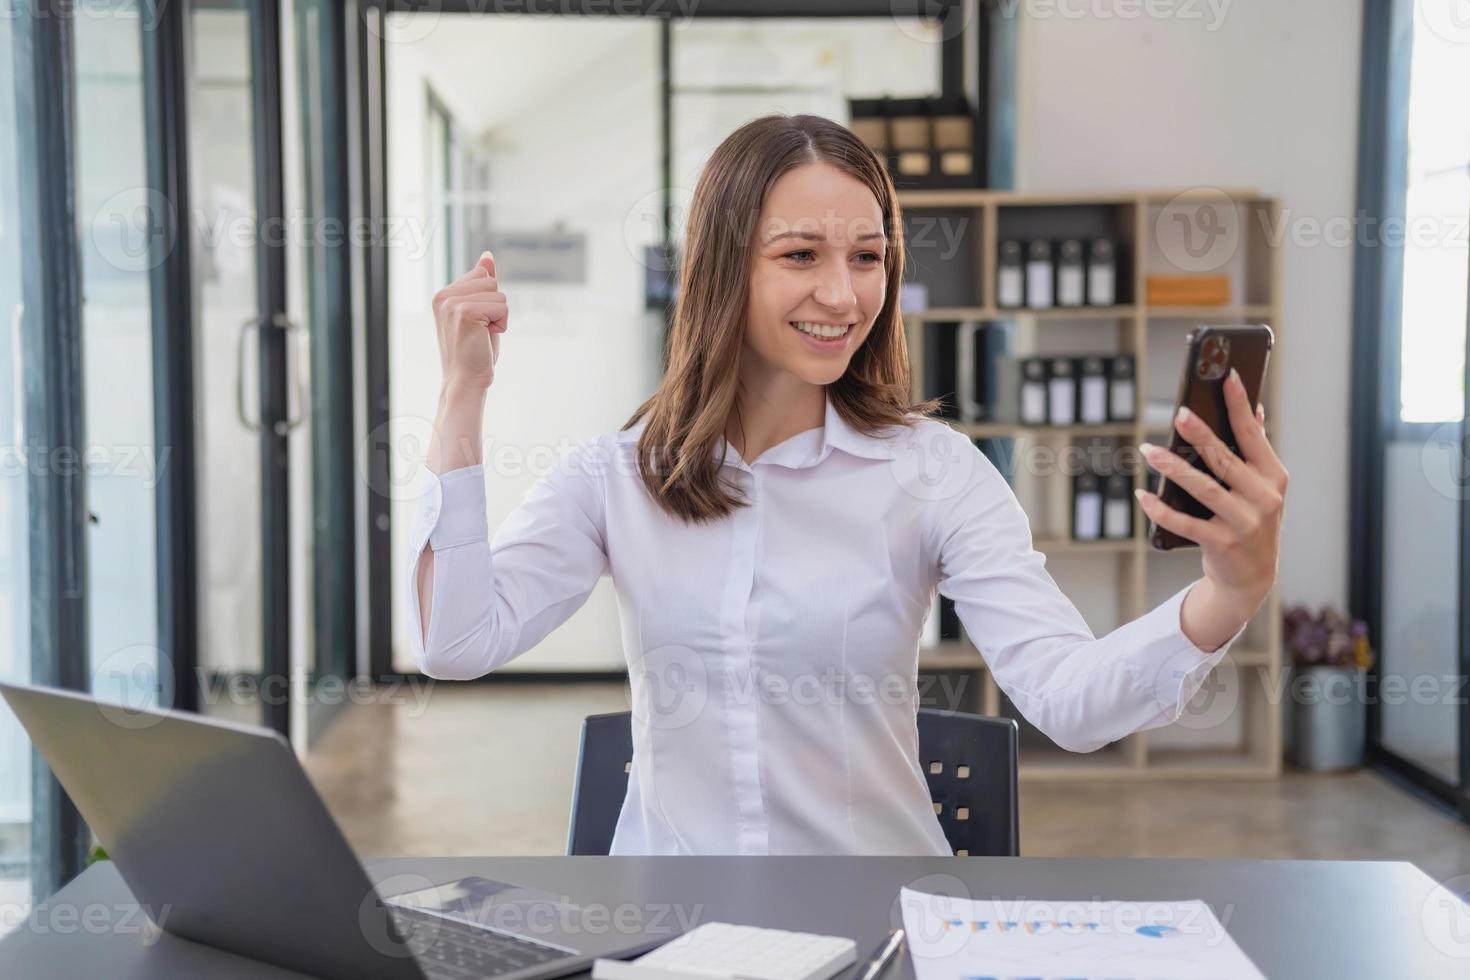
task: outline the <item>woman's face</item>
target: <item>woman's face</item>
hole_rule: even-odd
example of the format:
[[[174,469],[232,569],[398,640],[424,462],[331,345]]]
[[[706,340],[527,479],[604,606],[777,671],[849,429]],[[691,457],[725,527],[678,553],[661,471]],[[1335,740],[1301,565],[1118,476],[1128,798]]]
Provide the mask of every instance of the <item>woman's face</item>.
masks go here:
[[[797,167],[778,178],[767,194],[755,230],[754,255],[750,278],[745,346],[771,371],[790,373],[813,385],[827,385],[841,377],[858,346],[865,340],[887,294],[882,211],[876,198],[862,181],[824,162]],[[810,332],[833,335],[832,339],[814,336]]]

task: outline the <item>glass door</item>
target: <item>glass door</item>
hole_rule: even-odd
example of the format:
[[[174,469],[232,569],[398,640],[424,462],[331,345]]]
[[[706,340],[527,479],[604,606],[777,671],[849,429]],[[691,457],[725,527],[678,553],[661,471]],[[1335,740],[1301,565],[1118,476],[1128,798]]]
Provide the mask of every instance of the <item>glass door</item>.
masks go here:
[[[254,5],[247,0],[196,0],[191,11],[190,159],[195,266],[200,632],[198,691],[200,711],[270,725],[303,751],[347,702],[344,682],[355,672],[355,588],[351,312],[348,276],[347,189],[342,94],[343,7],[323,0]]]
[[[1411,32],[1390,32],[1408,44],[1393,43],[1381,70],[1397,80],[1388,90],[1402,95],[1386,109],[1382,162],[1367,157],[1367,171],[1381,180],[1386,218],[1371,275],[1381,276],[1381,314],[1370,371],[1376,372],[1377,418],[1364,426],[1371,439],[1364,452],[1372,471],[1362,474],[1366,504],[1358,534],[1366,536],[1366,553],[1355,576],[1355,591],[1373,623],[1379,658],[1369,701],[1369,752],[1378,764],[1455,807],[1470,822],[1470,697],[1466,686],[1470,663],[1470,581],[1470,433],[1466,432],[1467,294],[1470,290],[1470,255],[1464,231],[1470,219],[1470,128],[1455,94],[1470,86],[1470,60],[1464,57],[1463,39],[1425,20],[1414,4]],[[1395,220],[1407,233],[1394,237]]]
[[[199,540],[197,566],[199,640],[196,679],[200,713],[258,724],[271,720],[264,701],[269,671],[264,628],[265,580],[261,386],[262,323],[258,283],[260,209],[256,178],[257,141],[249,0],[197,0],[190,15],[190,189],[195,308],[194,325],[197,442],[195,456]]]
[[[353,239],[348,234],[350,208],[345,98],[346,6],[339,0],[290,0],[282,6],[282,108],[284,159],[284,195],[289,232],[286,258],[289,337],[289,473],[292,690],[301,709],[293,712],[292,741],[303,747],[314,742],[349,701],[345,681],[356,672],[356,592],[354,366],[349,270]]]

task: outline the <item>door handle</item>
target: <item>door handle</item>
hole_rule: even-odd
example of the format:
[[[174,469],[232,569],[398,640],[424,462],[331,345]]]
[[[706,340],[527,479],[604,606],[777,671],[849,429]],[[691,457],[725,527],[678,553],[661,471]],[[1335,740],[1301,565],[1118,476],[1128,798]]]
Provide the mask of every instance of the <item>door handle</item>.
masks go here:
[[[270,326],[283,331],[286,357],[295,395],[296,408],[293,414],[290,405],[290,392],[288,391],[287,419],[273,422],[273,431],[279,435],[286,435],[301,425],[305,419],[305,380],[300,363],[305,355],[298,353],[294,356],[292,348],[301,346],[298,338],[304,336],[300,328],[284,313],[276,312],[267,319]],[[236,400],[237,414],[242,425],[250,431],[259,432],[264,428],[260,418],[250,419],[246,406],[245,363],[249,337],[263,325],[257,318],[249,318],[242,322],[238,342],[237,357]]]
[[[288,392],[287,419],[276,423],[275,428],[278,434],[285,435],[300,427],[305,420],[306,410],[306,395],[305,378],[301,363],[307,355],[296,349],[303,346],[304,331],[284,313],[275,313],[272,318],[273,325],[284,331],[286,354],[293,385],[296,395],[296,410],[294,415],[290,409]]]
[[[25,406],[21,332],[23,327],[24,301],[16,303],[12,314],[11,329],[13,392],[13,407],[12,426],[13,442],[21,462],[25,461],[25,429],[24,420]]]
[[[248,416],[246,405],[245,378],[245,360],[248,348],[247,339],[259,329],[259,322],[255,317],[244,319],[241,325],[237,343],[236,406],[240,424],[248,430],[254,432],[260,432],[263,428],[258,418],[252,421]]]

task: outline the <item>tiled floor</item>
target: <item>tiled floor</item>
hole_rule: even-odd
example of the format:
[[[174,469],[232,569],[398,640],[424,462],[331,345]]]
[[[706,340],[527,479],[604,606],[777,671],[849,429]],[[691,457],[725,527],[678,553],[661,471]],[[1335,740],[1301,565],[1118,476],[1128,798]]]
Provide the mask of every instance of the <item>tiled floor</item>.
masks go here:
[[[403,688],[388,704],[353,705],[307,759],[307,769],[355,847],[364,855],[564,853],[580,720],[587,714],[628,709],[626,686],[614,684],[437,684],[422,698]],[[1022,853],[1029,856],[1156,856],[1409,860],[1439,880],[1470,872],[1470,830],[1376,775],[1365,771],[1337,777],[1290,773],[1278,781],[1170,783],[1022,783]]]

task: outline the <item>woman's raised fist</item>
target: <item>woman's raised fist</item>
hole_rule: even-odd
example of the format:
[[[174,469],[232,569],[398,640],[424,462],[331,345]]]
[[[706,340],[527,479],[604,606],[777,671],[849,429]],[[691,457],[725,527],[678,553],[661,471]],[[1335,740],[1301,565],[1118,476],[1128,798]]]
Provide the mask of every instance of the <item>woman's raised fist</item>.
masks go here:
[[[508,328],[508,309],[506,295],[498,290],[493,256],[487,250],[470,271],[436,293],[432,303],[440,351],[444,386],[486,389],[492,383],[499,352],[499,335]]]

